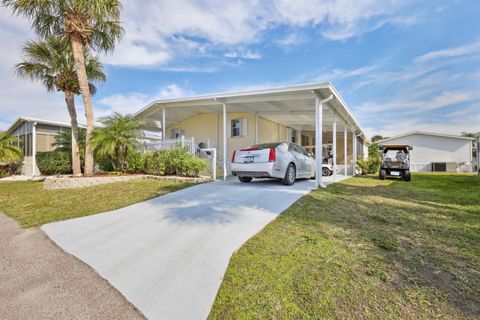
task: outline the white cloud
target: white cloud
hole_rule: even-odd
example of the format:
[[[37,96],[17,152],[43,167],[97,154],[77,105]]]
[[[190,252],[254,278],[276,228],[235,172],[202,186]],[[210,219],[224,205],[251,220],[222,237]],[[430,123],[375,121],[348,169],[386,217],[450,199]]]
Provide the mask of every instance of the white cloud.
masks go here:
[[[315,28],[325,37],[331,40],[342,40],[360,35],[390,23],[397,24],[412,20],[412,14],[406,17],[398,12],[405,6],[406,1],[392,0],[358,0],[354,2],[350,0],[276,0],[268,2],[257,0],[234,1],[212,0],[201,1],[191,0],[146,0],[141,2],[129,0],[124,2],[122,17],[127,35],[113,55],[107,59],[107,63],[132,67],[144,67],[150,65],[164,65],[181,57],[223,52],[220,56],[234,52],[240,48],[268,40],[266,32],[281,26],[287,26],[293,28]],[[289,46],[302,42],[301,37],[293,35],[276,41],[278,45]],[[253,53],[244,59],[259,59],[260,53]]]
[[[277,40],[275,40],[275,44],[288,50],[289,50],[294,47],[302,44],[306,42],[308,42],[307,41],[306,37],[298,33],[289,33],[289,34],[282,38]]]
[[[411,99],[407,98],[393,99],[386,103],[370,102],[365,102],[357,108],[357,111],[365,114],[370,113],[378,113],[383,114],[387,112],[399,111],[405,116],[417,113],[420,113],[437,109],[465,102],[469,101],[475,98],[474,94],[468,91],[457,91],[453,92],[442,92],[425,99]]]
[[[96,116],[101,117],[109,115],[114,112],[118,112],[122,114],[133,114],[141,109],[153,101],[159,99],[166,99],[182,97],[193,95],[193,92],[176,84],[169,84],[162,87],[153,94],[148,94],[133,92],[122,94],[116,94],[105,97],[97,101],[97,102],[101,108],[96,112]]]
[[[19,117],[24,116],[50,120],[69,122],[69,115],[65,104],[63,95],[61,93],[53,92],[48,93],[41,83],[15,77],[14,72],[14,65],[20,61],[21,57],[21,47],[23,40],[33,37],[28,24],[24,19],[13,16],[4,8],[0,8],[0,28],[2,31],[2,50],[0,50],[0,86],[3,90],[0,90],[0,131],[6,129]],[[77,108],[80,122],[84,122],[82,115],[84,110]]]
[[[224,56],[228,58],[233,58],[248,59],[252,59],[256,60],[261,59],[262,56],[258,53],[256,53],[249,51],[244,52],[240,52],[230,51],[232,52],[227,52]]]
[[[480,40],[475,42],[455,47],[448,48],[436,51],[432,51],[417,57],[415,61],[419,63],[423,63],[438,59],[442,59],[462,56],[473,53],[477,53],[480,52]]]

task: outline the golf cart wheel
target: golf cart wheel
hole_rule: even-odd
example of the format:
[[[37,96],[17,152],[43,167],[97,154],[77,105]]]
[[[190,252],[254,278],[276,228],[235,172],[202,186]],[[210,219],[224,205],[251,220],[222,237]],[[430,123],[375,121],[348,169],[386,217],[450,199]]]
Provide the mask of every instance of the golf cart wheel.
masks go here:
[[[282,183],[285,185],[293,185],[295,181],[296,175],[296,171],[295,166],[291,163],[290,163],[287,168],[284,179],[282,179]]]
[[[411,181],[411,175],[410,170],[406,170],[404,173],[404,176],[403,177],[405,181]]]
[[[386,170],[382,169],[383,170],[380,170],[379,176],[380,180],[385,180],[386,176]]]
[[[332,173],[330,169],[326,168],[322,168],[322,176],[330,176]]]
[[[238,177],[240,182],[244,183],[248,183],[252,181],[252,177]]]

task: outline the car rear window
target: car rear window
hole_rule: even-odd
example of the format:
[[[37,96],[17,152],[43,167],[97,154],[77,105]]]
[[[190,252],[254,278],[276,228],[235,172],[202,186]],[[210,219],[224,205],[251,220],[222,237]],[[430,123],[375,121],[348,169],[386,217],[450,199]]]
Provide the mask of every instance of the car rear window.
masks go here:
[[[269,143],[257,144],[249,147],[249,148],[264,149],[275,148],[281,144],[281,142],[277,142],[275,143]]]

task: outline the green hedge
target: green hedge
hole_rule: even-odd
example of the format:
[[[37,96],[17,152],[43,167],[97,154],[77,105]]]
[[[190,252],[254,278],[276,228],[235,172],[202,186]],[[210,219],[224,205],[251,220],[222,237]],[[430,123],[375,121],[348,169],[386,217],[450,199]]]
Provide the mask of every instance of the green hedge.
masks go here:
[[[189,153],[187,149],[183,148],[174,148],[176,149],[154,151],[143,154],[143,172],[154,175],[166,175],[189,176],[197,176],[201,171],[206,169],[206,165],[205,161],[198,158]],[[133,162],[132,167],[137,169],[142,167],[142,161],[139,160],[136,155]],[[130,168],[130,161],[129,166]]]
[[[57,151],[41,152],[37,152],[36,159],[37,165],[41,173],[45,175],[64,174],[70,174],[72,171],[72,167],[70,155],[68,152],[61,151],[55,150]]]

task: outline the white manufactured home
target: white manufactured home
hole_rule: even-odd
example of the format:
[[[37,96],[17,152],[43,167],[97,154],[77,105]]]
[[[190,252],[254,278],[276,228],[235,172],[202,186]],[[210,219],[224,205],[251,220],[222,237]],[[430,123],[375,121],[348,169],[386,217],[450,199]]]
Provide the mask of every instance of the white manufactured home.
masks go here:
[[[200,149],[215,149],[218,156],[218,166],[223,172],[224,179],[230,174],[230,160],[235,149],[247,147],[259,143],[287,141],[297,143],[316,156],[317,172],[321,172],[322,162],[325,156],[322,151],[327,147],[333,159],[334,175],[350,176],[355,173],[355,162],[366,155],[365,146],[368,139],[358,122],[340,95],[330,83],[320,83],[240,92],[212,94],[183,98],[154,101],[134,115],[141,120],[148,131],[160,133],[164,141],[145,147],[149,149],[165,148],[170,145],[178,143],[190,145],[192,151]],[[322,175],[316,175],[317,185],[322,186]]]
[[[472,148],[473,138],[445,134],[415,131],[396,136],[379,141],[378,144],[407,144],[413,146],[411,153],[411,171],[416,172],[472,172],[473,168],[473,163]]]

